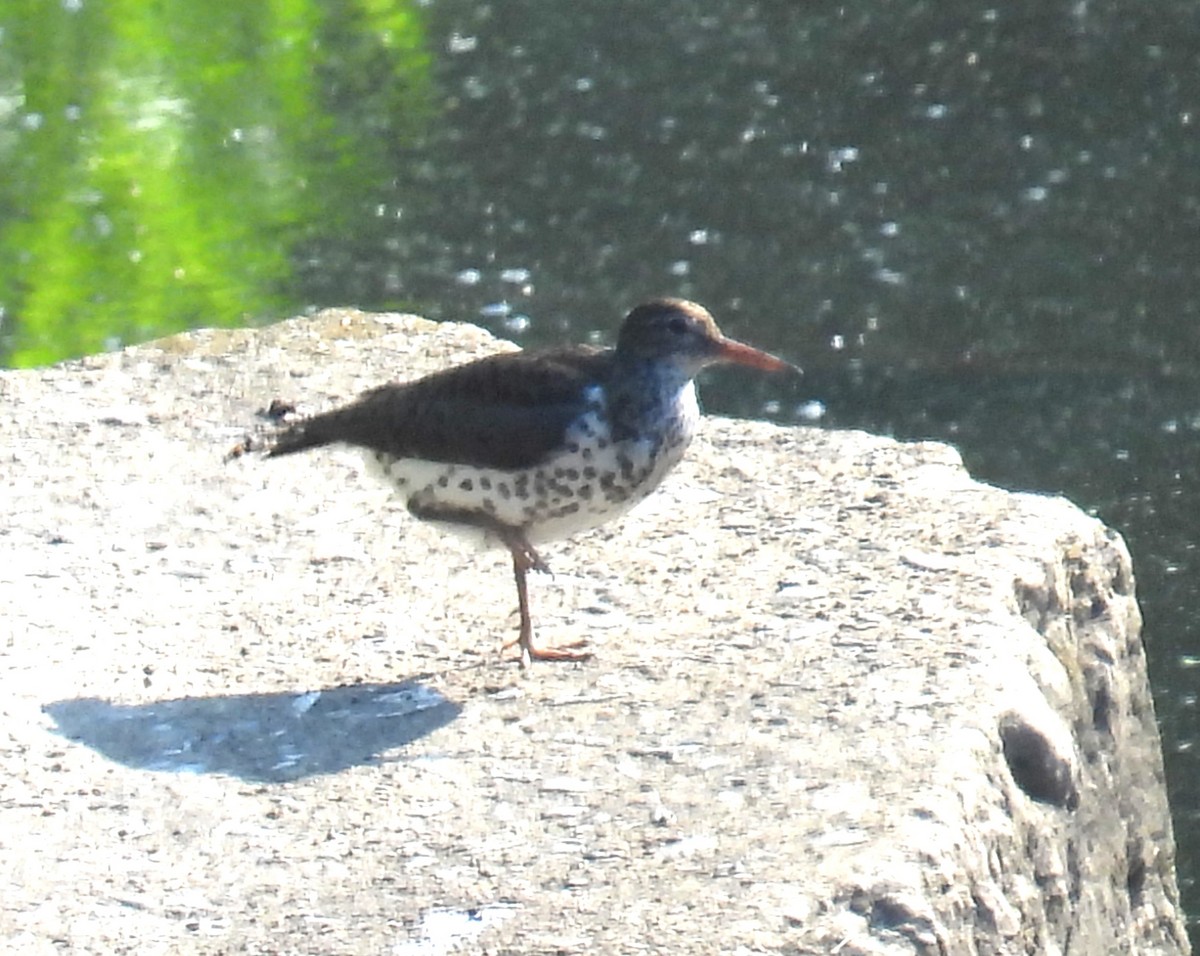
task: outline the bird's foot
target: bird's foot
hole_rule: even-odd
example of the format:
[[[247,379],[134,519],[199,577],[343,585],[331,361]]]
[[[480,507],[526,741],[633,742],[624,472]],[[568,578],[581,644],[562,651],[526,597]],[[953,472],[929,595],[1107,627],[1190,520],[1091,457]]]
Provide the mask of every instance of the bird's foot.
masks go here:
[[[502,653],[515,646],[519,646],[521,650],[520,662],[523,669],[529,668],[533,660],[544,661],[582,661],[590,659],[595,655],[589,650],[582,650],[588,646],[587,640],[579,640],[560,645],[548,647],[535,647],[529,637],[522,635],[502,645]]]

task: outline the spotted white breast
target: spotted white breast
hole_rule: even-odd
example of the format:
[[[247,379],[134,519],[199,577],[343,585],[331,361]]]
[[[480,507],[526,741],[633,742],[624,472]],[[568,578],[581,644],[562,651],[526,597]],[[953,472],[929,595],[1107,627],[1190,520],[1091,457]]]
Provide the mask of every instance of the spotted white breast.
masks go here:
[[[650,494],[684,455],[701,415],[691,381],[649,399],[643,417],[654,426],[614,439],[603,392],[597,387],[588,392],[589,410],[568,428],[560,449],[533,467],[511,470],[402,458],[374,451],[364,453],[370,469],[395,488],[413,511],[446,510],[483,514],[498,523],[521,529],[531,544],[566,538],[623,515]],[[486,545],[499,545],[494,536],[463,524],[438,522],[448,529],[470,536]]]

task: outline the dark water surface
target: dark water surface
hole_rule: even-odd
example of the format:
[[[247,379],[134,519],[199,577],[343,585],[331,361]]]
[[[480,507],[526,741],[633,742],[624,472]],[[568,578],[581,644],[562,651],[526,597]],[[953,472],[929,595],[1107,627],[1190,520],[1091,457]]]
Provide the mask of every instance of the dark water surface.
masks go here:
[[[832,3],[608,0],[566,4],[432,1],[379,13],[335,2],[304,20],[223,3],[197,8],[169,1],[123,31],[134,48],[114,89],[111,63],[88,38],[112,29],[103,3],[67,4],[0,30],[0,209],[2,345],[13,363],[102,346],[162,331],[161,321],[200,325],[278,318],[308,306],[353,304],[476,321],[530,346],[611,331],[625,308],[652,294],[681,294],[708,304],[728,331],[805,365],[802,382],[713,374],[704,391],[709,410],[954,442],[977,477],[1008,487],[1065,494],[1122,531],[1133,550],[1179,845],[1179,873],[1188,911],[1200,915],[1200,714],[1200,280],[1200,8],[1192,1],[1041,0]]]

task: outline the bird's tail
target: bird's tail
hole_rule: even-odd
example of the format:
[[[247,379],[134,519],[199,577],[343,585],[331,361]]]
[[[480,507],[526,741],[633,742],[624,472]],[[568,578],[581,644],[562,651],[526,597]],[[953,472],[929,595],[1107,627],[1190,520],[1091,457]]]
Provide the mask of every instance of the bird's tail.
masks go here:
[[[382,390],[376,390],[379,394],[369,393],[348,405],[319,414],[287,426],[274,437],[267,449],[267,457],[277,457],[337,443],[363,447],[378,447],[378,407],[389,395]]]
[[[331,436],[325,416],[318,416],[291,425],[273,437],[266,449],[266,457],[279,457],[331,444],[338,439]]]

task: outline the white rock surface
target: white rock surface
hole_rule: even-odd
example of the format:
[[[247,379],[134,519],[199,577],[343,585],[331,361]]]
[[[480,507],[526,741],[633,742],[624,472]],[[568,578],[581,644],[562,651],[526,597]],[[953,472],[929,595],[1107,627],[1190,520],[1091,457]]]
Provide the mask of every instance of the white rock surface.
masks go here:
[[[50,369],[0,374],[6,513],[0,536],[0,761],[1,940],[6,951],[28,953],[630,953],[1049,954],[1188,953],[1173,874],[1173,843],[1128,553],[1117,536],[1063,500],[1008,493],[972,482],[948,447],[713,419],[664,489],[620,524],[544,549],[557,577],[533,579],[533,611],[544,642],[590,638],[598,656],[584,665],[541,665],[526,677],[497,652],[516,626],[505,554],[476,554],[399,511],[346,452],[269,463],[253,455],[221,461],[275,396],[316,408],[389,378],[408,378],[497,347],[483,331],[403,317],[331,312],[258,331],[197,333]]]

